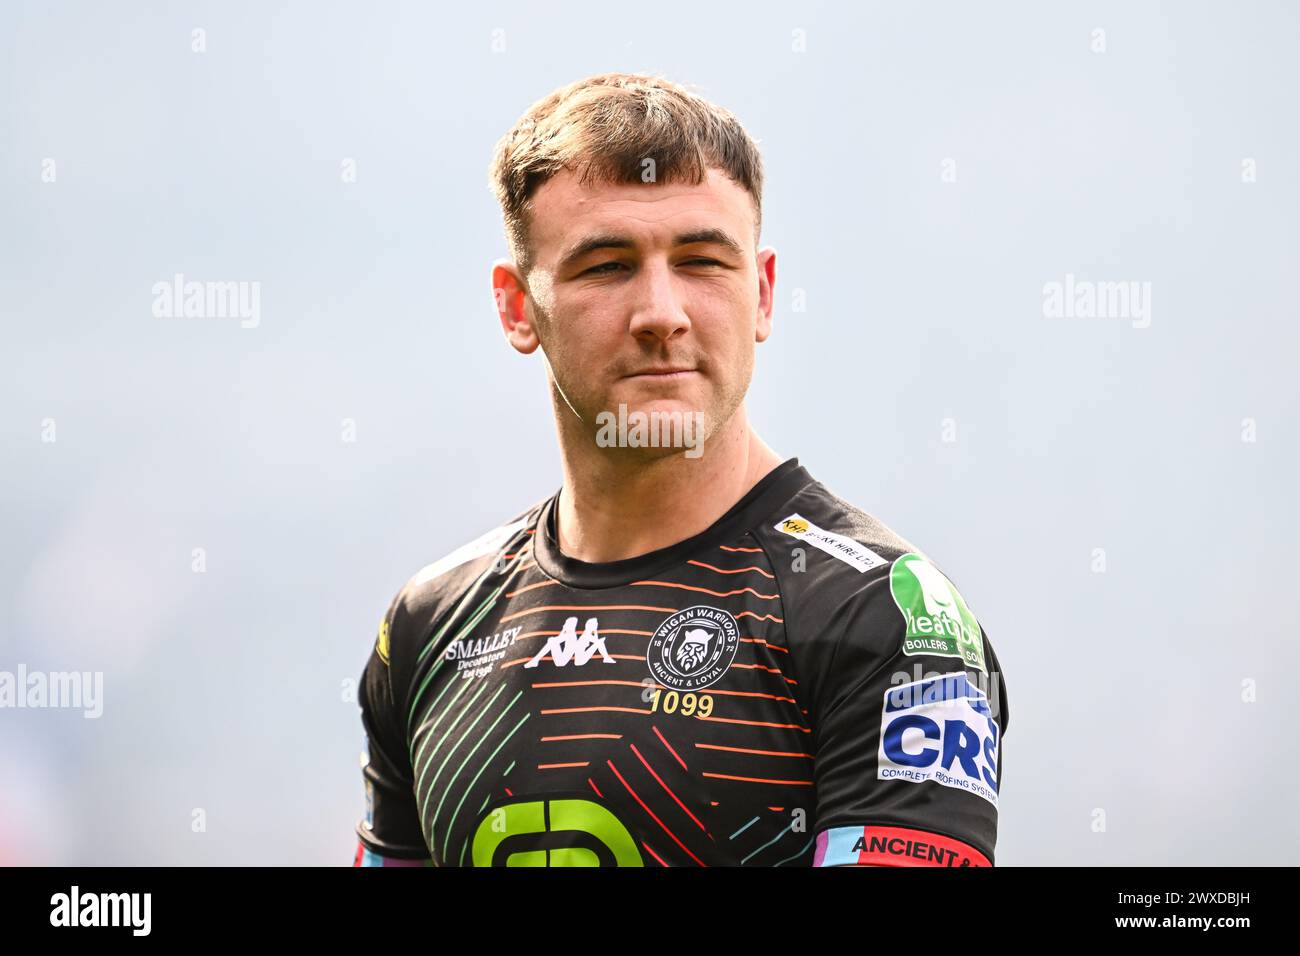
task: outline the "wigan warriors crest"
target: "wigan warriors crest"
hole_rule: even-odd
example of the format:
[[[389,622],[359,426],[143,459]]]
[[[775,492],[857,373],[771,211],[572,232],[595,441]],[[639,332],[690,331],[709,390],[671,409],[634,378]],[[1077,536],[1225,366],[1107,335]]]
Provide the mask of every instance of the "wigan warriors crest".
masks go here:
[[[737,655],[739,644],[739,628],[735,618],[727,611],[705,606],[696,606],[676,612],[660,624],[650,641],[647,653],[647,662],[652,675],[662,686],[681,691],[695,691],[711,686],[723,678]]]

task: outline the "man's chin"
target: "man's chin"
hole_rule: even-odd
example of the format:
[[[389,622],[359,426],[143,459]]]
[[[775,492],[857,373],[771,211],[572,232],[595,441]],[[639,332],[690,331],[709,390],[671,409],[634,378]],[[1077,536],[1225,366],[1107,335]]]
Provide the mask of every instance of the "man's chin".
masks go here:
[[[653,459],[670,454],[687,453],[687,458],[697,458],[702,455],[710,421],[702,405],[675,398],[653,398],[631,401],[619,400],[595,416],[595,440],[600,447],[629,452],[639,457]]]
[[[698,382],[680,382],[673,384],[640,378],[622,380],[608,394],[602,407],[618,414],[620,406],[624,406],[628,414],[635,411],[644,413],[685,414],[704,411],[710,408],[712,395],[708,390],[700,388]]]
[[[706,446],[702,444],[695,448],[657,447],[630,447],[601,449],[612,459],[627,467],[634,466],[639,469],[647,469],[660,462],[675,461],[696,461],[702,458]]]

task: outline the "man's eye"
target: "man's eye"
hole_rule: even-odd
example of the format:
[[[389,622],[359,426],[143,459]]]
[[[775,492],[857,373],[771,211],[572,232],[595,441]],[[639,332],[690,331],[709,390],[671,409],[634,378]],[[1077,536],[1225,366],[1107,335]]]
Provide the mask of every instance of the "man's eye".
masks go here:
[[[610,274],[615,270],[623,268],[624,264],[619,262],[611,261],[594,266],[584,271],[584,275],[591,275]],[[698,257],[683,261],[682,265],[721,265],[720,261],[702,257]]]

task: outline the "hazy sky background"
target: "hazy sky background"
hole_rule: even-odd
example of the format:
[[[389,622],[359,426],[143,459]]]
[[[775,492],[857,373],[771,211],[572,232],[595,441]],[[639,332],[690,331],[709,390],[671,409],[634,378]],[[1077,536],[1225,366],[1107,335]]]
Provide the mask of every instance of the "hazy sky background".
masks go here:
[[[764,243],[778,249],[774,336],[760,347],[748,411],[769,444],[929,553],[953,578],[989,633],[1003,665],[1012,717],[1004,748],[999,864],[1285,864],[1299,846],[1297,749],[1286,697],[1300,670],[1294,599],[1300,169],[1300,14],[1284,3],[566,4],[225,3],[137,4],[5,2],[0,28],[0,669],[104,671],[103,717],[67,710],[0,710],[0,861],[63,864],[350,863],[363,802],[358,711],[344,684],[358,678],[389,598],[415,570],[556,490],[561,476],[540,354],[523,358],[504,344],[491,303],[489,265],[507,249],[485,173],[493,145],[531,102],[563,84],[605,70],[663,73],[733,110],[765,155]],[[154,317],[152,286],[173,277],[261,282],[260,321]],[[1150,321],[1044,317],[1044,284],[1076,280],[1150,282]],[[192,52],[193,29],[206,30],[206,52]]]

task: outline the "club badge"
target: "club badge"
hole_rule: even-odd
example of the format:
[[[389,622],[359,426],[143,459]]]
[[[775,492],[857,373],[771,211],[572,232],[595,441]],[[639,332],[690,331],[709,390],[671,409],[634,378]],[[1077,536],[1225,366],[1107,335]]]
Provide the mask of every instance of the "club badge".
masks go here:
[[[739,645],[739,627],[735,618],[727,611],[705,606],[695,606],[674,613],[660,624],[649,643],[647,661],[651,675],[663,686],[680,691],[696,691],[711,686],[722,679],[736,657]]]

